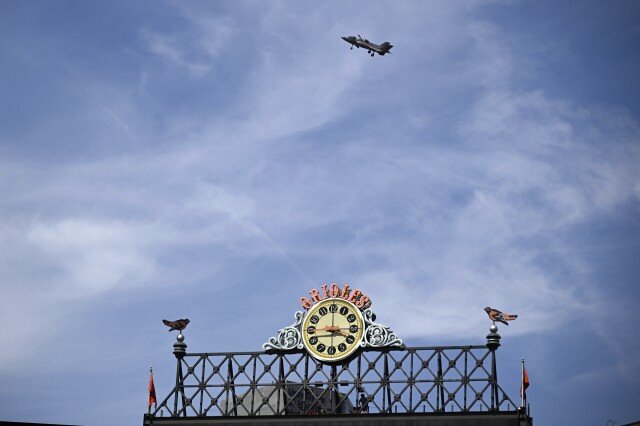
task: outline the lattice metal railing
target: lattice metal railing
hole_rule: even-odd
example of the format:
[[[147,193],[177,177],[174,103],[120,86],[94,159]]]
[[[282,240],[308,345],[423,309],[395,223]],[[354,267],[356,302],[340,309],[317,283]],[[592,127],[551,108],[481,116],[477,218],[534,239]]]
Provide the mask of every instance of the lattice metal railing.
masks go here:
[[[337,413],[397,413],[503,411],[515,405],[498,384],[495,363],[495,352],[484,346],[450,346],[446,347],[417,347],[397,349],[365,349],[346,362],[333,365],[320,363],[305,352],[182,353],[176,355],[178,360],[175,386],[170,393],[155,409],[152,416],[244,416]]]

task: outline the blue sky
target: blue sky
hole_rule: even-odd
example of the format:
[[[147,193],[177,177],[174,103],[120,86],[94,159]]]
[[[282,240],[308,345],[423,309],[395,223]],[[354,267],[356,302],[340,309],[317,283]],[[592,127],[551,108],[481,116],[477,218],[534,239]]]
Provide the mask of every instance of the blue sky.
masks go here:
[[[145,410],[148,367],[153,364],[159,397],[169,392],[174,366],[171,337],[159,320],[189,317],[187,343],[192,351],[257,350],[279,328],[291,323],[300,296],[325,282],[346,282],[369,293],[380,321],[391,326],[409,346],[483,343],[488,323],[482,308],[488,304],[521,315],[507,330],[498,354],[501,384],[517,399],[520,357],[527,359],[533,417],[538,424],[604,424],[611,418],[622,423],[640,419],[639,317],[640,233],[640,7],[633,1],[597,2],[474,1],[462,2],[205,2],[20,2],[0,1],[0,318],[0,418],[83,424],[137,424]],[[355,33],[395,46],[390,56],[372,58],[349,47],[338,37]]]

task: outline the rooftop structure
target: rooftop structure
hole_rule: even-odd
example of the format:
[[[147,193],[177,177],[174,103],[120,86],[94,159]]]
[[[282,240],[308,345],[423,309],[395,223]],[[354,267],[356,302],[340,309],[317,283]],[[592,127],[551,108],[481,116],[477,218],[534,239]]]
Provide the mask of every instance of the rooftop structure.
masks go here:
[[[144,424],[243,424],[256,423],[319,424],[339,420],[345,424],[364,424],[365,419],[393,424],[437,425],[454,416],[457,424],[484,424],[531,425],[531,417],[503,390],[498,381],[496,352],[501,344],[497,326],[492,325],[484,345],[428,347],[405,347],[388,327],[375,323],[375,317],[367,307],[363,315],[362,327],[361,338],[353,352],[337,361],[330,362],[315,353],[320,343],[308,350],[302,339],[323,338],[329,348],[348,342],[348,331],[340,334],[337,319],[332,319],[332,325],[316,329],[311,335],[305,335],[303,328],[314,311],[312,307],[306,314],[296,313],[296,323],[281,330],[263,346],[268,350],[254,352],[188,353],[183,334],[179,335],[173,351],[177,361],[175,386],[144,419]],[[345,320],[355,307],[346,304],[350,310],[344,313]],[[325,328],[331,332],[327,335],[321,333]],[[351,349],[341,346],[345,353]],[[335,357],[341,350],[335,349]]]

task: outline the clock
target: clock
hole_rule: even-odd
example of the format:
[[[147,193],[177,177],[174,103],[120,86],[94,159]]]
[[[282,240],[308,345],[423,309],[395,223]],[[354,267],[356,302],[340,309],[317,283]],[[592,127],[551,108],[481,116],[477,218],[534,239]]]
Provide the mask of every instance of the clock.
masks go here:
[[[341,298],[329,298],[321,301],[309,309],[302,324],[302,337],[304,346],[313,357],[321,361],[328,362],[339,361],[353,354],[360,345],[363,337],[364,323],[360,310],[352,303]]]

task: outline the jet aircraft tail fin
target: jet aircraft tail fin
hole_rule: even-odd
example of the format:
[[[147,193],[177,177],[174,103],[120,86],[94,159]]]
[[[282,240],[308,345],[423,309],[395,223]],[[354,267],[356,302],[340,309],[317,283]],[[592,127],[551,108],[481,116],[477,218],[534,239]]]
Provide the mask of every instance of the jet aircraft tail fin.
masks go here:
[[[387,41],[385,41],[385,42],[381,44],[381,49],[382,47],[383,52],[387,53],[393,46],[392,44]]]

